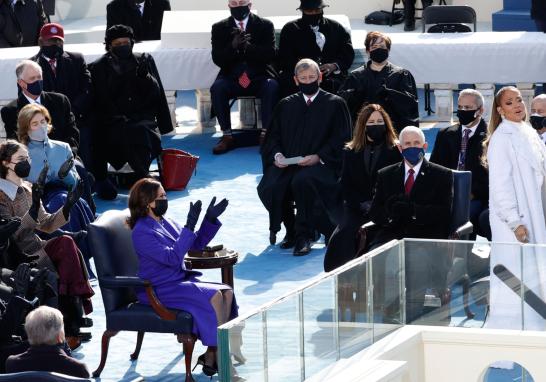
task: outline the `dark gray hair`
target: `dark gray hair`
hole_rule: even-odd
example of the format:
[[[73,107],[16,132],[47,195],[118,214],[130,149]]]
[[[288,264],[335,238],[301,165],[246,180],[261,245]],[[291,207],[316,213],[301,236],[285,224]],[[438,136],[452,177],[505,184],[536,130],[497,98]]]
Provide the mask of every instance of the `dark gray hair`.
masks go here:
[[[63,316],[59,310],[46,306],[41,306],[27,314],[25,322],[25,330],[27,334],[30,345],[54,345],[58,343],[58,336],[62,333],[64,337]]]
[[[311,68],[315,68],[318,76],[320,74],[320,70],[319,66],[314,60],[306,58],[304,58],[297,62],[297,63],[294,70],[294,75],[297,76],[299,72],[310,69]]]

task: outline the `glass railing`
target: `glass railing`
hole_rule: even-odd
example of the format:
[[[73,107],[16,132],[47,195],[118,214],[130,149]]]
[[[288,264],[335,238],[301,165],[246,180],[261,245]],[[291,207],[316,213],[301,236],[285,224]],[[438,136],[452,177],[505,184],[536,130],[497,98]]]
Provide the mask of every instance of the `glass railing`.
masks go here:
[[[407,239],[388,243],[332,272],[322,275],[306,285],[226,324],[219,328],[219,361],[221,381],[303,381],[322,371],[338,361],[356,354],[406,324],[435,325],[479,328],[486,327],[504,329],[544,330],[546,313],[546,246],[538,246],[481,242],[417,240]]]

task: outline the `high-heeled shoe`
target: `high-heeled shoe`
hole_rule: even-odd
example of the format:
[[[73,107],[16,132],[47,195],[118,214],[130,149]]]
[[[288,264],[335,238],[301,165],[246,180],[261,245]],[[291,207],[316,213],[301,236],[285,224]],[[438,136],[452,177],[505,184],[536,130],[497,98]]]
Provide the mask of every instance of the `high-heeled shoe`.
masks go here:
[[[211,365],[203,364],[202,370],[205,375],[211,377],[216,374],[218,373],[218,366],[216,360],[212,366]]]
[[[198,357],[196,365],[193,367],[192,372],[193,372],[198,365],[205,365],[205,353]]]

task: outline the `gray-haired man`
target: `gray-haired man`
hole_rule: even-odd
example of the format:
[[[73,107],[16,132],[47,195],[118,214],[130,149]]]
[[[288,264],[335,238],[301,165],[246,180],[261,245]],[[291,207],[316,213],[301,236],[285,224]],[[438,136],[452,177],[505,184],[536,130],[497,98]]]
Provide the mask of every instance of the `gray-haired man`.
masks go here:
[[[30,347],[27,351],[21,354],[9,357],[6,362],[6,372],[11,373],[30,371],[40,371],[57,372],[76,377],[85,378],[89,378],[90,374],[85,364],[67,355],[64,349],[65,336],[63,326],[63,316],[59,310],[46,306],[41,306],[28,314],[25,321],[25,329]]]

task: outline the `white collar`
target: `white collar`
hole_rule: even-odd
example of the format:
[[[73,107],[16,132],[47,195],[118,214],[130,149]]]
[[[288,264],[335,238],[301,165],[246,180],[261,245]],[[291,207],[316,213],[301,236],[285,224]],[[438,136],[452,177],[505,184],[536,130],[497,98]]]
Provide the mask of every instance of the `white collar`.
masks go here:
[[[136,4],[139,10],[141,15],[143,15],[145,5],[145,1],[141,2],[143,3],[138,3]]]
[[[320,88],[315,94],[310,97],[307,95],[302,93],[304,97],[304,99],[307,103],[308,100],[311,100],[312,103],[318,95],[320,91]]]
[[[469,134],[469,138],[470,138],[474,135],[476,131],[478,126],[479,126],[480,122],[478,122],[474,127],[470,127],[462,125],[460,126],[462,127],[461,132],[463,138],[464,138],[464,134],[465,130],[469,129],[471,130]]]
[[[35,104],[33,103],[40,104],[41,104],[41,96],[40,96],[35,100],[29,97],[23,92],[23,94],[30,104]]]
[[[12,182],[6,179],[2,178],[0,178],[0,190],[2,190],[13,202],[15,199],[17,194],[18,186]]]
[[[423,163],[423,159],[421,159],[421,161],[416,164],[413,168],[414,174],[414,179],[415,181],[420,172],[420,169]],[[404,182],[406,181],[409,174],[409,171],[411,168],[404,159],[405,172],[404,177]]]
[[[243,24],[244,29],[246,32],[248,21],[249,21],[250,13],[245,19],[241,20],[236,20],[234,17],[233,19],[235,23],[237,28],[240,28],[240,22],[244,23]]]

